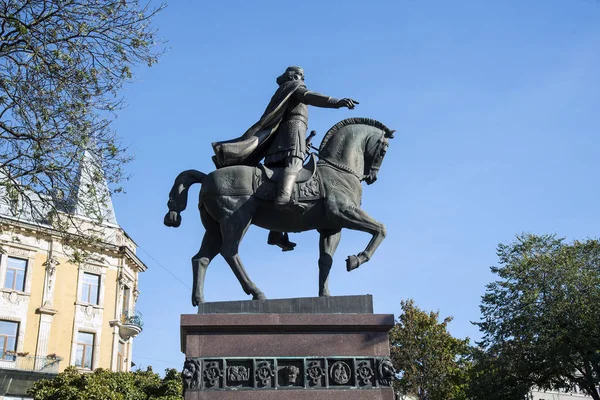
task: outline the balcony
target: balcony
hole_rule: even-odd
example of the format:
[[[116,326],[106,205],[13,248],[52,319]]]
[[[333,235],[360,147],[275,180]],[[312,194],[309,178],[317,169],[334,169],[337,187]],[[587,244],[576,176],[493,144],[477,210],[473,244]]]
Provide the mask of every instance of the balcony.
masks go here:
[[[127,340],[132,337],[136,337],[143,329],[143,322],[142,315],[138,310],[133,312],[127,312],[122,314],[119,320],[110,321],[110,326],[117,326],[119,329],[119,334],[123,340]]]
[[[59,371],[59,364],[63,359],[60,357],[39,357],[24,355],[19,355],[19,353],[8,352],[0,354],[0,369],[8,369],[26,371],[33,371],[38,372],[53,373],[57,374]]]

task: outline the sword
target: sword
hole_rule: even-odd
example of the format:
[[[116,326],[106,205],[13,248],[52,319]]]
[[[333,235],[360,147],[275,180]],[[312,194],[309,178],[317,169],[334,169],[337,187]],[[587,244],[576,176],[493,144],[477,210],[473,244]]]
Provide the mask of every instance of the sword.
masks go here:
[[[317,133],[315,130],[312,130],[306,140],[306,148],[309,149],[313,149],[318,151],[318,148],[314,147],[311,142],[313,137],[315,137]]]

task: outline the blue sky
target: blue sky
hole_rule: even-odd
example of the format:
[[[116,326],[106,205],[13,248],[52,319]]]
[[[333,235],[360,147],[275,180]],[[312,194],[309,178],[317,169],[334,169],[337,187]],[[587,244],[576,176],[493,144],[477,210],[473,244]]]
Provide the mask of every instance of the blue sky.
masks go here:
[[[364,188],[363,208],[387,226],[388,236],[371,261],[349,274],[345,269],[344,258],[363,250],[370,236],[345,230],[334,260],[330,288],[333,295],[373,294],[376,312],[398,314],[400,301],[412,297],[421,308],[456,317],[450,328],[454,336],[478,338],[478,331],[470,322],[478,319],[480,298],[492,276],[488,268],[496,263],[496,244],[511,241],[518,232],[556,233],[571,240],[598,236],[600,190],[597,185],[600,114],[600,3],[594,0],[509,0],[495,1],[443,0],[347,1],[218,1],[173,0],[154,22],[170,49],[155,67],[136,69],[136,80],[122,92],[128,104],[113,126],[137,159],[126,167],[133,177],[126,185],[127,193],[114,199],[118,221],[141,247],[138,253],[150,268],[141,278],[138,308],[145,316],[145,330],[136,340],[133,360],[139,366],[152,365],[157,372],[167,367],[181,368],[183,357],[179,349],[179,315],[192,312],[189,289],[156,264],[155,260],[191,286],[190,257],[197,252],[204,231],[195,205],[199,187],[192,189],[180,229],[162,226],[168,192],[176,175],[184,169],[212,170],[210,142],[237,137],[258,119],[276,88],[275,79],[289,64],[303,66],[308,88],[335,97],[353,97],[361,103],[355,110],[310,109],[309,129],[318,130],[317,144],[328,127],[350,116],[372,117],[397,130],[376,184]],[[317,295],[318,235],[314,232],[292,235],[298,249],[288,254],[266,244],[267,231],[252,227],[239,251],[250,275],[269,298],[304,297]],[[247,299],[227,264],[218,256],[208,269],[206,301]]]

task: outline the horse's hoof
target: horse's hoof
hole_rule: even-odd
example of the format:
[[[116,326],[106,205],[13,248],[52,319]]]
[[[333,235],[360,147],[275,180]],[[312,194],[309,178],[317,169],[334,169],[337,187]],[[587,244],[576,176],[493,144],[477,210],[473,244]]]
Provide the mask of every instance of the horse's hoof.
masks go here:
[[[325,291],[321,293],[320,292],[319,297],[330,297],[330,293],[329,291]]]
[[[349,272],[359,267],[360,263],[360,262],[357,256],[351,255],[353,256],[349,256],[346,261],[347,271]]]
[[[195,307],[199,305],[200,304],[204,303],[204,298],[202,297],[198,298],[192,297],[192,305]]]
[[[253,294],[253,300],[265,300],[268,298],[262,292],[258,292],[258,293]]]
[[[181,214],[175,211],[170,211],[165,215],[164,220],[164,224],[169,227],[179,227],[181,224]]]

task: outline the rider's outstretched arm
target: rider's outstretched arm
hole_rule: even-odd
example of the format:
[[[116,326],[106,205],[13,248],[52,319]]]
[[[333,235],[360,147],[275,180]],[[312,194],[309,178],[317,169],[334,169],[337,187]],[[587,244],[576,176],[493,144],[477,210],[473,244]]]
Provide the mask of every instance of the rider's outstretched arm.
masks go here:
[[[315,92],[311,91],[305,91],[301,100],[301,101],[308,105],[323,108],[340,108],[339,99],[338,99]]]
[[[349,98],[338,99],[327,96],[316,92],[308,91],[301,91],[303,92],[298,92],[301,97],[300,100],[301,101],[308,105],[324,108],[339,108],[346,107],[350,109],[354,109],[359,102],[353,99]]]

